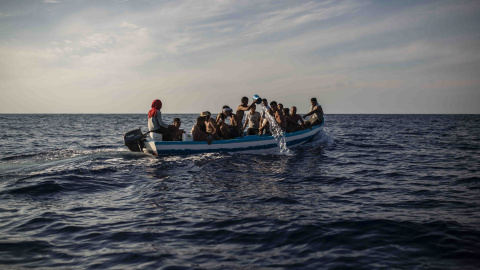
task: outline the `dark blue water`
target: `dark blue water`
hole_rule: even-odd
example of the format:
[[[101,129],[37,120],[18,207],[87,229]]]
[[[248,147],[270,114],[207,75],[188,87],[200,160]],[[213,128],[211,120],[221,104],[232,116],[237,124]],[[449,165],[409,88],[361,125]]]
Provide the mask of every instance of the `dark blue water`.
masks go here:
[[[476,269],[480,268],[480,115],[327,115],[325,130],[314,141],[294,150],[292,155],[243,155],[223,153],[203,155],[158,157],[128,152],[123,145],[123,132],[146,125],[146,115],[0,115],[0,268],[121,269],[327,269]],[[183,123],[189,130],[196,115],[182,115]],[[167,115],[168,122],[177,115]]]

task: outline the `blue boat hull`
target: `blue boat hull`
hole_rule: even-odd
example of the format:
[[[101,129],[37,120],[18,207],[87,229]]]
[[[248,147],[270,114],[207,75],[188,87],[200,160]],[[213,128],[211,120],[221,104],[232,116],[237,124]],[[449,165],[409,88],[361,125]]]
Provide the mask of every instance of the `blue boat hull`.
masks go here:
[[[209,145],[204,141],[144,141],[145,150],[143,151],[156,155],[176,155],[195,154],[221,152],[250,153],[264,153],[271,150],[275,151],[279,149],[277,142],[273,136],[265,136],[253,135],[234,139],[214,141]],[[293,133],[285,133],[285,139],[287,147],[290,148],[300,145],[309,141],[319,132],[324,129],[322,124],[309,129],[300,131]]]

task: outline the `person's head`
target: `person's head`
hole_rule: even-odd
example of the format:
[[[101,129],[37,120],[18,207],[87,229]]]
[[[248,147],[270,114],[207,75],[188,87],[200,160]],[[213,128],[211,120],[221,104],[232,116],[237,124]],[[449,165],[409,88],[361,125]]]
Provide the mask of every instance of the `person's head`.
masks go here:
[[[288,116],[290,114],[290,110],[288,108],[284,108],[283,110],[283,114],[286,116]]]
[[[282,103],[278,103],[278,107],[282,112],[283,110],[283,104]]]
[[[227,106],[227,107],[222,110],[223,114],[225,114],[227,116],[231,116],[232,114],[232,110],[231,108]]]
[[[210,117],[210,115],[208,111],[205,111],[201,113],[200,116],[204,118],[204,121],[208,121]]]
[[[250,109],[250,113],[253,114],[255,113],[256,109],[256,105],[253,105]]]
[[[296,114],[297,110],[298,109],[294,106],[292,106],[291,109],[291,114],[294,115]]]
[[[242,105],[246,106],[248,103],[248,97],[245,96],[241,98],[241,101]]]
[[[200,116],[198,116],[196,120],[196,125],[200,126],[204,125],[205,119],[204,117]]]
[[[225,117],[226,117],[224,113],[223,114],[223,110],[222,113],[221,113],[217,116],[217,120],[220,119],[223,121],[225,121]]]
[[[262,104],[265,106],[268,106],[268,102],[267,99],[263,98],[262,100]]]
[[[317,104],[317,100],[314,96],[314,98],[311,98],[311,102],[312,106],[315,106]]]
[[[175,118],[173,119],[174,125],[174,126],[178,128],[182,125],[181,124],[180,118]]]
[[[162,107],[162,102],[158,99],[157,99],[153,101],[151,107],[152,108],[157,109],[155,110],[160,110]]]
[[[270,101],[270,107],[275,110],[277,110],[277,102],[276,101],[272,101],[271,103]]]

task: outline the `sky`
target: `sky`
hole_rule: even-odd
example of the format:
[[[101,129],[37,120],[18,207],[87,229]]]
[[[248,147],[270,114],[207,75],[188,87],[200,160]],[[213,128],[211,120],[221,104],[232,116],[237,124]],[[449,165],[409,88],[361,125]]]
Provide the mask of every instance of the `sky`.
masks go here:
[[[243,95],[251,98],[254,94],[283,104],[287,107],[296,106],[302,114],[310,110],[310,97],[317,97],[326,114],[348,113],[401,114],[437,114],[480,113],[480,1],[382,1],[280,1],[230,1],[226,0],[206,1],[133,1],[121,0],[86,1],[60,0],[12,1],[0,0],[0,113],[147,113],[154,99],[162,99],[164,113],[198,113],[204,111],[219,112],[223,105],[238,106]]]

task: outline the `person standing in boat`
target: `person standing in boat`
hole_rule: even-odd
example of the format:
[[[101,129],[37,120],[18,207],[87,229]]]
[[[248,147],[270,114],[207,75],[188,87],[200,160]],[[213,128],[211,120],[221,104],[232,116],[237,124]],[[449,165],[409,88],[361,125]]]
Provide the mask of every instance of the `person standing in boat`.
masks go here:
[[[318,103],[316,98],[311,98],[311,105],[310,112],[304,115],[303,118],[306,119],[306,117],[310,116],[310,119],[306,120],[305,123],[307,127],[309,127],[323,123],[324,114],[321,105]]]
[[[249,101],[248,97],[244,96],[241,100],[241,104],[237,107],[236,114],[236,116],[241,125],[242,124],[244,116],[245,111],[249,111],[252,106],[255,105],[255,101],[252,102],[252,104],[248,105],[248,101]]]
[[[262,100],[262,105],[264,109],[262,110],[261,114],[261,118],[259,131],[260,135],[271,135],[269,122],[267,116],[267,114],[271,114],[271,108],[268,104],[268,100],[264,98]]]
[[[265,109],[262,113],[262,118],[266,118],[265,113],[265,111],[270,113],[270,115],[271,113],[272,115],[271,108],[268,104],[268,100],[264,98],[262,100],[262,104]]]
[[[172,140],[173,138],[173,133],[176,129],[174,125],[169,125],[164,122],[163,121],[161,115],[162,102],[158,99],[157,99],[152,102],[152,103],[150,111],[148,113],[148,128],[150,132],[153,132],[162,134],[163,140],[164,141]]]
[[[260,122],[261,116],[259,112],[256,112],[256,105],[253,105],[250,109],[250,113],[247,113],[245,123],[243,127],[244,131],[248,124],[248,128],[249,127],[247,130],[246,135],[257,135],[259,134]]]

